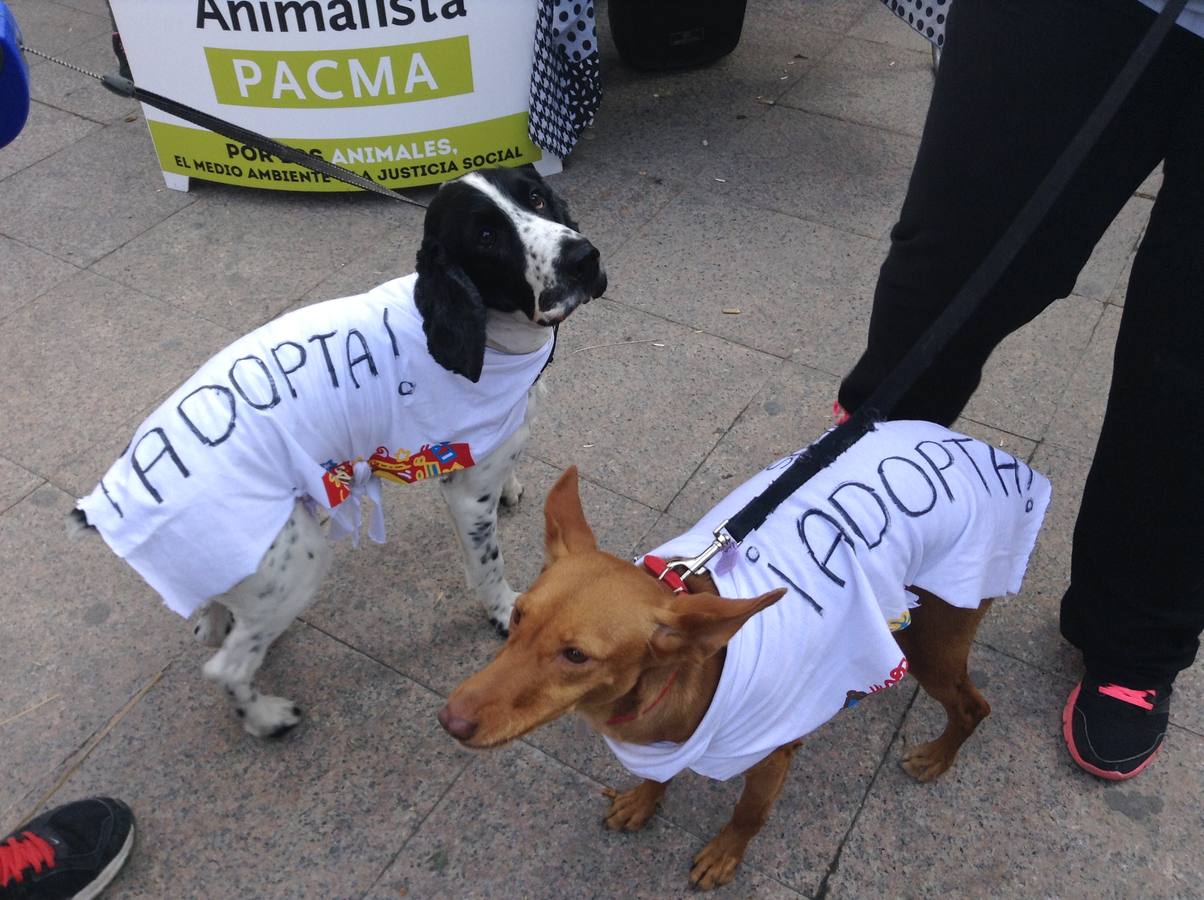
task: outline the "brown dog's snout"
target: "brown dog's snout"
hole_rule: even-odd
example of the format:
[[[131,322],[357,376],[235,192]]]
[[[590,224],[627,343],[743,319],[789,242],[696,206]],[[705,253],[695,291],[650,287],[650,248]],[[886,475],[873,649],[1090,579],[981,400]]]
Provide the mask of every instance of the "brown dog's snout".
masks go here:
[[[444,706],[437,714],[437,718],[442,727],[450,734],[458,740],[468,740],[476,733],[479,723],[461,717],[452,712],[450,704]]]

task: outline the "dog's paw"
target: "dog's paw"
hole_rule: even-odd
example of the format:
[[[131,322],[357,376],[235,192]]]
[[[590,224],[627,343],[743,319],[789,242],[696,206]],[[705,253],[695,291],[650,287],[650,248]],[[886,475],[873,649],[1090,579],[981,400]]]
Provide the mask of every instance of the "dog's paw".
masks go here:
[[[906,749],[901,757],[901,767],[916,780],[923,782],[931,781],[951,767],[957,752],[950,753],[938,739]]]
[[[707,890],[724,885],[731,881],[744,855],[748,842],[748,838],[738,834],[728,825],[694,857],[690,877],[691,884],[702,890]]]
[[[510,509],[516,507],[521,500],[525,489],[513,471],[507,478],[502,488],[500,495],[500,502],[503,507]]]
[[[604,823],[609,830],[634,832],[642,829],[656,812],[663,794],[663,789],[648,789],[646,782],[635,788],[621,794],[610,788],[604,789],[602,794],[612,799],[610,806],[604,817]]]
[[[198,642],[203,645],[216,648],[221,646],[225,638],[233,628],[234,620],[232,613],[224,605],[214,602],[201,611],[200,616],[193,629],[194,636]]]
[[[253,736],[261,738],[280,738],[301,721],[301,709],[291,701],[285,698],[261,694],[243,706],[236,707],[236,713],[242,718],[244,729]]]

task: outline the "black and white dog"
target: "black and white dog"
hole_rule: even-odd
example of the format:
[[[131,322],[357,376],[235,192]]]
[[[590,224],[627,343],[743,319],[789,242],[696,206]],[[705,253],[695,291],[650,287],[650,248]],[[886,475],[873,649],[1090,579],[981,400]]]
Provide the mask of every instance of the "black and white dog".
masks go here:
[[[497,629],[504,632],[516,594],[505,578],[496,532],[498,503],[515,504],[523,493],[513,469],[528,438],[536,381],[551,355],[555,325],[607,287],[598,252],[578,231],[564,202],[529,168],[476,171],[440,188],[427,211],[416,272],[360,295],[308,306],[260,327],[213,357],[140,426],[126,450],[68,519],[72,530],[95,529],[183,616],[200,615],[194,630],[201,642],[221,648],[204,666],[205,676],[223,685],[247,731],[256,736],[278,736],[300,721],[293,701],[259,693],[251,684],[269,646],[313,600],[330,565],[332,553],[314,509],[330,509],[332,533],[360,533],[360,499],[376,500],[370,534],[383,541],[379,478],[407,483],[437,477],[464,551],[467,579]]]

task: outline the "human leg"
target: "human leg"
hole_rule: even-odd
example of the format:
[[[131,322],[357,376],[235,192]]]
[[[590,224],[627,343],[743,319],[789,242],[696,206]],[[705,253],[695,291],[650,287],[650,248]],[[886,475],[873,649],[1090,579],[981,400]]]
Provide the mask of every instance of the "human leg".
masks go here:
[[[1074,535],[1071,583],[1062,601],[1062,634],[1082,651],[1087,674],[1071,693],[1063,713],[1064,736],[1073,759],[1088,772],[1113,781],[1131,778],[1143,770],[1161,747],[1168,729],[1171,692],[1176,675],[1194,661],[1204,623],[1204,582],[1198,550],[1204,540],[1204,471],[1198,461],[1204,430],[1204,255],[1204,40],[1183,38],[1194,52],[1194,74],[1186,73],[1185,84],[1194,85],[1174,122],[1165,161],[1163,185],[1133,267],[1115,353],[1113,375],[1105,419],[1087,482]]]
[[[877,285],[866,351],[842,384],[839,401],[848,410],[856,409],[898,362],[986,256],[1103,93],[1154,16],[1132,2],[1087,3],[1071,0],[1041,3],[960,1],[951,9],[947,44],[908,193]],[[1002,338],[1037,315],[1056,298],[1067,295],[1096,242],[1128,198],[1162,156],[1178,99],[1184,92],[1175,53],[1160,54],[1055,207],[968,324],[903,399],[891,416],[951,423],[976,388],[987,357]]]
[[[1082,649],[1088,669],[1102,677],[1144,687],[1167,683],[1194,660],[1204,619],[1204,572],[1199,551],[1204,544],[1204,469],[1199,462],[1204,436],[1204,201],[1204,44],[1201,40],[1200,89],[1184,124],[1195,136],[1167,157],[1163,186],[1133,268],[1115,353],[1113,377],[1106,414],[1075,529],[1071,584],[1063,604],[1062,628],[1066,637]]]

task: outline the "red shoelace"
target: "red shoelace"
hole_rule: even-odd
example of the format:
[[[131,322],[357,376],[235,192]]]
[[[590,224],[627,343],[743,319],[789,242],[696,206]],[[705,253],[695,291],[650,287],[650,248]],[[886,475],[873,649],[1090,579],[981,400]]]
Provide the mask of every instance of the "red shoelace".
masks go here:
[[[1156,691],[1152,690],[1140,690],[1128,688],[1114,684],[1108,684],[1099,686],[1099,693],[1117,700],[1148,710],[1153,710]]]
[[[13,836],[0,843],[0,888],[7,887],[10,883],[19,882],[24,879],[24,870],[30,868],[36,873],[43,871],[54,864],[55,857],[53,848],[46,840],[31,832],[27,831]]]

